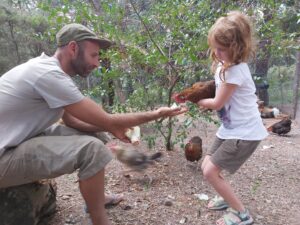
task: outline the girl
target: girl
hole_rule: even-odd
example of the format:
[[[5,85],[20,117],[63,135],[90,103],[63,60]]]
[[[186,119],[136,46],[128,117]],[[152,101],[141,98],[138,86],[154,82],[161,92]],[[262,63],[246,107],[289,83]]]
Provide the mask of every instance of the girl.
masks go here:
[[[216,94],[214,98],[200,100],[197,104],[201,107],[218,110],[217,111],[222,123],[216,134],[215,140],[210,150],[203,160],[202,167],[203,174],[206,179],[213,187],[220,196],[215,198],[208,203],[208,208],[212,210],[226,209],[230,206],[229,212],[217,221],[217,225],[247,225],[253,223],[253,219],[238,197],[237,197],[229,183],[221,176],[221,171],[226,170],[231,173],[235,173],[240,166],[248,159],[258,146],[261,140],[265,138],[268,134],[262,122],[256,101],[255,88],[247,63],[246,63],[249,58],[254,55],[254,41],[251,24],[249,18],[240,12],[235,11],[229,13],[224,17],[219,18],[211,28],[208,35],[208,42],[211,52],[211,57],[213,61],[212,70],[215,74]]]

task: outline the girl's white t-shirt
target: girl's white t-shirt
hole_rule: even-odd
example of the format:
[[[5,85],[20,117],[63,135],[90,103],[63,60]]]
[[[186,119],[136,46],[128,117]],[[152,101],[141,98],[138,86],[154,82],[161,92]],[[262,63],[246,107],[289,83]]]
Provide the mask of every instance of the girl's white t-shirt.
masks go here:
[[[216,134],[218,138],[225,139],[257,140],[261,140],[267,137],[268,133],[266,129],[263,124],[260,114],[258,110],[257,101],[257,97],[255,94],[256,88],[249,69],[248,65],[245,63],[241,63],[228,68],[225,72],[225,81],[221,80],[219,75],[220,73],[221,66],[218,67],[215,74],[215,80],[217,91],[220,84],[224,82],[237,85],[236,89],[231,97],[228,102],[226,102],[223,108],[218,111],[218,115],[222,122],[222,123]]]

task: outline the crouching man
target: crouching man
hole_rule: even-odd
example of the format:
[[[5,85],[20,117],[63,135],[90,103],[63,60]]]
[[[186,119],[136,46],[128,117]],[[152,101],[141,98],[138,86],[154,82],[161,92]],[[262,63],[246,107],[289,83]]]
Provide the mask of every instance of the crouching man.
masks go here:
[[[104,186],[104,168],[112,158],[110,150],[106,148],[103,142],[95,136],[87,134],[103,131],[108,132],[124,142],[129,142],[125,134],[128,128],[163,117],[173,116],[186,112],[184,108],[172,109],[168,107],[162,107],[153,111],[122,114],[110,114],[106,112],[96,103],[82,94],[71,79],[75,74],[86,78],[99,64],[99,50],[107,48],[111,45],[110,41],[99,37],[89,29],[79,24],[70,24],[63,27],[57,34],[57,49],[54,55],[50,57],[44,54],[12,69],[0,77],[0,188],[23,184],[46,178],[53,178],[67,173],[71,173],[78,169],[79,185],[80,191],[85,201],[94,225],[110,225],[104,206],[105,201]],[[55,124],[61,118],[68,127]]]

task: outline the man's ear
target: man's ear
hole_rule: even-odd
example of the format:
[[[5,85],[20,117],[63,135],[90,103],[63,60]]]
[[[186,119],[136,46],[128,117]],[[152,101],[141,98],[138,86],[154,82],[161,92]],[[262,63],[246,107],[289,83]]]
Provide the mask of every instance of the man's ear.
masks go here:
[[[71,41],[70,43],[69,41],[68,48],[68,49],[70,53],[72,56],[73,57],[77,55],[78,53],[77,54],[79,47],[76,41]]]

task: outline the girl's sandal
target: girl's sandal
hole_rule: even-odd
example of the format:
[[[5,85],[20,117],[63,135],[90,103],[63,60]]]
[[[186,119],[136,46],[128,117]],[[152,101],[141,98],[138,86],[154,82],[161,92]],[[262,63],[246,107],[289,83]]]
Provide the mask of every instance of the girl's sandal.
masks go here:
[[[211,210],[217,211],[218,210],[224,210],[228,208],[229,206],[227,202],[225,202],[225,201],[222,197],[218,196],[215,196],[208,204],[208,209]]]
[[[226,225],[249,225],[253,224],[253,219],[249,213],[248,209],[243,212],[239,212],[231,208],[229,208],[228,211],[228,213],[218,220],[216,224],[219,225],[223,224]]]

